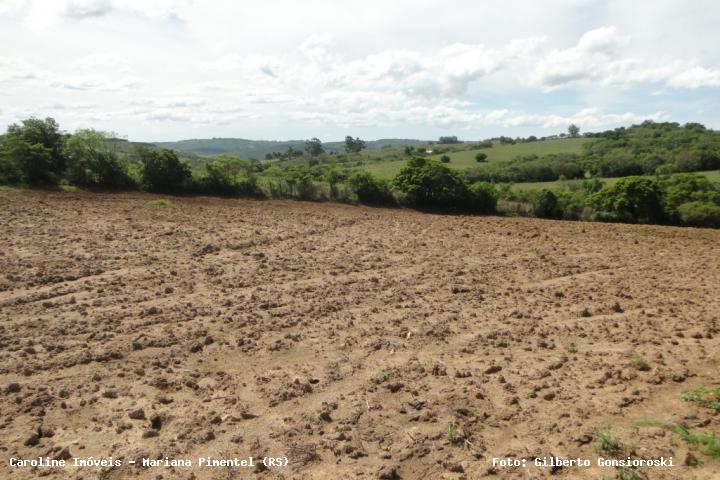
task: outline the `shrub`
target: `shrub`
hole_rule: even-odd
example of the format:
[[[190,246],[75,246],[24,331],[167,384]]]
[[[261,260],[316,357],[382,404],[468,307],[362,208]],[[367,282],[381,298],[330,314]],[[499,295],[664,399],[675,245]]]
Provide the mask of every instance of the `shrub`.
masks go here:
[[[22,179],[22,173],[17,165],[4,151],[0,150],[0,184],[10,184],[10,185],[19,183]]]
[[[488,163],[467,172],[467,176],[472,180],[481,180],[499,183],[516,182],[530,182],[553,181],[563,176],[567,179],[583,178],[584,170],[578,155],[574,154],[550,154],[541,158],[536,155],[519,156],[509,162],[498,162]]]
[[[712,203],[700,202],[688,202],[680,205],[677,209],[680,220],[683,224],[700,227],[711,227],[720,228],[720,206]]]
[[[294,166],[284,170],[284,178],[289,186],[293,196],[296,198],[303,200],[318,200],[318,191],[313,174],[313,172],[310,168],[303,166]]]
[[[253,166],[251,162],[231,155],[219,155],[217,158],[205,165],[205,175],[201,177],[199,181],[202,189],[208,193],[215,193],[223,195],[261,196]]]
[[[487,154],[482,152],[480,152],[476,154],[475,157],[476,162],[480,163],[488,161],[487,160]]]
[[[440,159],[442,163],[450,163],[451,160],[449,156],[447,155],[442,155]]]
[[[717,187],[704,176],[696,174],[677,174],[661,182],[664,189],[663,206],[668,216],[671,220],[676,222],[681,221],[680,214],[678,209],[680,205],[690,202],[715,203],[720,205],[720,188]]]
[[[583,218],[583,212],[586,207],[585,202],[585,195],[583,191],[576,192],[565,190],[557,193],[556,195],[558,202],[558,209],[562,218],[566,220],[578,220]]]
[[[582,188],[586,194],[592,194],[597,192],[601,190],[604,185],[602,181],[597,178],[591,178],[582,181]]]
[[[190,178],[191,172],[189,166],[179,160],[176,154],[172,150],[153,148],[141,148],[138,153],[141,162],[143,166],[142,175],[142,179],[143,183],[148,189],[158,191],[175,191],[181,189],[185,183]]]
[[[472,195],[472,206],[473,210],[479,213],[495,213],[497,208],[498,192],[492,184],[485,182],[477,182],[469,187],[470,194]]]
[[[534,216],[541,218],[559,218],[562,213],[559,205],[557,196],[550,190],[546,189],[542,189],[534,194],[531,200]]]
[[[393,181],[393,185],[400,191],[405,194],[409,203],[414,206],[424,208],[443,208],[463,210],[472,210],[472,197],[465,183],[458,172],[450,169],[437,161],[423,158],[414,158],[400,171]]]
[[[19,181],[31,184],[53,184],[58,182],[65,168],[65,159],[62,152],[65,136],[54,119],[50,118],[43,119],[29,118],[18,124],[10,125],[4,138],[0,154],[3,158],[2,165],[7,165],[10,178],[16,177],[19,172]]]
[[[65,143],[63,150],[67,160],[67,176],[69,181],[80,186],[117,188],[130,186],[134,183],[128,174],[124,165],[110,146],[107,134],[90,129],[83,129],[75,132]]]
[[[335,164],[333,164],[325,168],[321,178],[329,184],[330,198],[335,199],[340,199],[340,193],[338,189],[338,184],[348,179],[348,175],[347,170],[343,170]]]
[[[396,202],[386,181],[378,179],[368,172],[360,171],[351,175],[348,180],[349,187],[356,195],[360,203],[372,205],[394,205]]]
[[[661,202],[661,190],[657,182],[647,178],[639,177],[628,177],[620,180],[613,186],[606,187],[591,196],[589,201],[597,211],[599,219],[631,222],[650,223],[659,223],[665,218]]]
[[[8,164],[9,177],[19,177],[19,181],[31,184],[52,184],[57,183],[58,177],[54,171],[52,155],[51,150],[41,144],[33,144],[17,136],[8,136],[4,139],[2,151],[3,163]],[[12,174],[13,170],[16,174]]]

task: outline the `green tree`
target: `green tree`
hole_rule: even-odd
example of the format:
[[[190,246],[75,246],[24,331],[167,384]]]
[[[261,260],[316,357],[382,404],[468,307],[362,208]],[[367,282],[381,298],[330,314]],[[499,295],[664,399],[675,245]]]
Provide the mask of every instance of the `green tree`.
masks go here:
[[[43,120],[35,118],[24,119],[20,124],[13,124],[8,127],[0,154],[5,157],[5,162],[13,166],[21,175],[23,181],[31,184],[56,183],[65,169],[65,159],[62,152],[65,136],[54,119],[48,117]]]
[[[458,172],[442,165],[439,161],[423,158],[412,158],[393,180],[393,185],[400,191],[405,194],[410,204],[420,207],[443,208],[449,208],[467,210],[472,208],[472,197],[465,183]]]
[[[1,142],[0,144],[0,184],[16,184],[22,181],[22,173],[16,163],[7,154]],[[3,137],[4,136],[0,136],[0,143]]]
[[[568,127],[568,132],[569,136],[574,138],[579,136],[580,128],[576,125],[571,123]]]
[[[305,152],[314,157],[324,153],[324,149],[321,141],[318,138],[314,137],[312,139],[306,140],[305,145]]]
[[[251,161],[240,159],[239,157],[227,154],[221,154],[205,165],[205,175],[201,178],[201,182],[208,193],[216,193],[224,195],[233,195],[256,196],[260,195],[260,191],[257,185],[257,180],[254,167]]]
[[[63,151],[66,158],[68,180],[75,184],[86,186],[96,186],[117,188],[131,185],[132,183],[121,161],[108,140],[112,137],[106,133],[90,129],[82,129],[77,131],[65,141]]]
[[[51,150],[38,143],[30,143],[17,135],[9,135],[5,137],[0,155],[3,159],[3,164],[7,165],[7,170],[10,180],[14,179],[17,181],[32,184],[49,184],[58,182],[58,177],[55,175]]]
[[[163,192],[176,191],[182,188],[185,182],[190,178],[191,172],[188,165],[180,161],[174,151],[168,149],[152,148],[142,148],[137,152],[143,167],[142,172],[142,180],[145,186],[151,190],[159,191]]]
[[[709,227],[720,228],[720,208],[717,204],[704,202],[695,201],[681,204],[677,209],[678,215],[681,223],[699,227]]]
[[[392,205],[396,203],[388,184],[384,181],[376,178],[368,172],[362,171],[358,171],[351,175],[347,181],[351,189],[356,195],[360,203],[372,205]]]
[[[486,182],[476,182],[469,187],[469,190],[472,196],[472,210],[478,213],[495,213],[497,207],[498,193],[494,185]]]
[[[663,206],[666,213],[672,222],[680,220],[678,208],[683,204],[690,202],[697,202],[720,205],[720,188],[708,180],[705,176],[697,174],[677,174],[661,182],[664,191],[663,200]]]
[[[337,199],[339,195],[338,194],[338,184],[346,180],[347,178],[347,172],[340,169],[337,165],[333,164],[326,169],[323,174],[323,179],[329,183],[330,189],[330,197],[333,199]]]
[[[661,223],[665,217],[661,201],[661,188],[657,182],[647,178],[634,176],[620,179],[616,184],[602,189],[590,197],[590,202],[598,213],[600,219],[630,222],[651,223]]]
[[[603,188],[604,184],[601,180],[596,177],[594,177],[587,179],[583,180],[581,185],[583,190],[587,194],[591,194],[595,193],[599,191]]]
[[[543,218],[558,218],[562,215],[557,196],[551,190],[543,189],[533,194],[532,201],[533,213],[536,217]]]
[[[364,141],[357,137],[354,139],[350,136],[345,136],[345,151],[349,153],[358,153],[366,147],[366,145]]]

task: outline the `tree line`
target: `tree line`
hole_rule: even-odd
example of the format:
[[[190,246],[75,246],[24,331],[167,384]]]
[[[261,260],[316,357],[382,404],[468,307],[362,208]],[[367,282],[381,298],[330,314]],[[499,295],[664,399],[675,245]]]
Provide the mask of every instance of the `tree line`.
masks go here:
[[[582,154],[564,153],[550,154],[540,157],[536,155],[519,156],[511,161],[486,164],[475,168],[468,172],[469,178],[475,180],[512,183],[553,181],[563,179],[580,179],[590,177],[618,177],[648,175],[658,175],[720,169],[720,135],[698,123],[689,123],[682,126],[676,123],[659,123],[647,121],[639,125],[593,134],[585,134],[594,140],[584,143]]]
[[[309,139],[306,154],[308,162],[283,165],[244,159],[221,153],[193,169],[172,150],[146,145],[131,147],[115,135],[84,128],[70,135],[62,131],[55,120],[31,118],[9,127],[0,141],[0,184],[53,185],[65,183],[87,188],[135,190],[184,194],[200,194],[268,198],[291,198],[316,201],[329,200],[383,206],[403,205],[426,210],[485,214],[497,212],[499,202],[522,206],[516,212],[548,218],[670,224],[720,227],[720,186],[700,175],[686,174],[653,178],[633,175],[606,186],[596,178],[586,179],[586,171],[576,163],[576,156],[566,154],[519,160],[502,167],[516,176],[484,176],[476,171],[463,172],[449,168],[439,161],[407,151],[408,161],[392,181],[380,179],[365,171],[353,170],[336,162],[325,163],[313,162],[316,139]],[[693,143],[677,133],[678,126],[659,126],[663,142],[656,143],[654,152],[696,152],[705,160],[713,158],[707,131],[695,126],[688,127],[697,137]],[[559,191],[544,190],[516,193],[505,182],[515,181],[521,174],[539,181],[560,178],[572,179]],[[614,133],[606,150],[591,146],[588,152],[616,150],[623,136]],[[348,148],[361,148],[362,140],[347,136]],[[643,151],[629,144],[627,148],[633,152]],[[654,123],[641,128],[658,129]]]
[[[720,183],[713,182],[703,175],[692,173],[683,173],[675,175],[662,177],[631,176],[622,178],[612,184],[606,185],[597,178],[564,182],[558,190],[542,189],[536,190],[514,191],[507,185],[500,189],[499,196],[520,214],[527,213],[537,217],[557,219],[674,225],[720,228]]]

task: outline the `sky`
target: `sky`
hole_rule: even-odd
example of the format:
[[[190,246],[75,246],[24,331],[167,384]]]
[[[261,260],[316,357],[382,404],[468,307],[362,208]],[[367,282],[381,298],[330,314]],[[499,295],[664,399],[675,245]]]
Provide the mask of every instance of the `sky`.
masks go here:
[[[324,141],[340,140],[348,134],[370,140],[381,138],[433,138],[450,134],[469,141],[497,136],[542,136],[564,132],[572,122],[585,131],[598,131],[648,120],[702,123],[720,129],[720,3],[713,1],[472,0],[468,1],[384,0],[343,1],[285,0],[0,0],[0,128],[31,116],[55,118],[67,132],[87,127],[112,132],[135,141],[167,141],[192,138],[229,137],[276,140],[317,137]]]

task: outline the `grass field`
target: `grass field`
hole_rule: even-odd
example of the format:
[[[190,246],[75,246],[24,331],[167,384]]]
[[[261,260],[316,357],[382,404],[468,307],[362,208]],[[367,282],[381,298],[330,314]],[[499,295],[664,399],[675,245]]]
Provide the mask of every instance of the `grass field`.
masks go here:
[[[449,156],[451,160],[448,166],[452,168],[462,169],[471,168],[479,165],[475,159],[475,155],[480,152],[487,154],[487,162],[499,162],[511,160],[518,156],[535,154],[539,156],[555,153],[580,153],[583,145],[589,139],[581,138],[572,139],[568,138],[510,145],[496,145],[491,148],[456,151],[429,156],[438,161],[443,154]],[[406,163],[406,158],[375,161],[369,160],[365,165],[359,167],[381,178],[393,178]]]
[[[582,182],[582,180],[556,180],[558,181],[546,182],[530,182],[513,184],[513,188],[517,191],[523,191],[543,189],[558,190],[569,185]],[[720,170],[716,170],[714,171],[709,171],[691,172],[693,173],[702,174],[712,181],[716,182],[720,182]],[[620,179],[626,177],[616,177],[612,178],[601,178],[600,180],[607,186],[611,186],[618,182]]]

